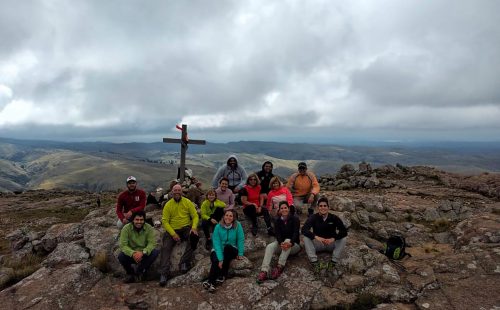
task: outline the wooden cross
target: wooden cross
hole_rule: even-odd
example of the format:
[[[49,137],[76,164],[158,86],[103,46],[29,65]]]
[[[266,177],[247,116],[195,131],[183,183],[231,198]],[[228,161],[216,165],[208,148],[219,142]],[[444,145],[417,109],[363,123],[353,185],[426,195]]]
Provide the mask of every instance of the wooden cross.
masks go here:
[[[185,174],[185,165],[186,153],[188,146],[188,144],[196,144],[205,145],[207,141],[203,140],[190,140],[188,139],[187,130],[187,126],[186,124],[182,124],[182,129],[178,126],[175,127],[183,132],[181,134],[181,139],[167,138],[163,138],[163,142],[166,143],[180,143],[181,145],[181,157],[180,164],[179,179],[181,183],[184,182]]]

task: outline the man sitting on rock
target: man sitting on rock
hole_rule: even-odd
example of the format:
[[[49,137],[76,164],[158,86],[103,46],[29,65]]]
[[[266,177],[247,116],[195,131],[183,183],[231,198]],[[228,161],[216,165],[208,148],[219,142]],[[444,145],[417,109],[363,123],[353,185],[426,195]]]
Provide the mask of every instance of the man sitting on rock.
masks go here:
[[[155,248],[157,244],[154,231],[151,225],[145,223],[145,212],[141,210],[133,213],[131,217],[131,223],[126,224],[121,230],[119,243],[121,251],[118,257],[119,261],[127,273],[127,276],[124,281],[126,283],[132,283],[136,281],[141,282],[144,275],[152,264],[156,259],[159,253],[159,251]],[[136,270],[133,269],[132,264],[137,264]]]
[[[290,190],[293,196],[294,200],[294,205],[297,213],[301,214],[305,204],[309,204],[308,210],[308,214],[311,215],[316,205],[317,197],[320,191],[320,187],[316,177],[312,172],[307,171],[307,166],[305,162],[300,162],[298,165],[298,171],[290,176],[287,183],[287,186]]]
[[[116,209],[116,213],[119,218],[117,224],[118,228],[122,228],[123,226],[131,221],[132,213],[139,211],[144,210],[146,203],[146,193],[142,190],[137,187],[137,179],[133,176],[129,176],[126,180],[127,190],[120,193],[117,199]]]
[[[340,218],[333,214],[329,213],[329,203],[327,197],[323,197],[318,200],[318,212],[310,216],[305,223],[302,228],[303,239],[306,253],[315,272],[319,272],[319,267],[318,258],[316,253],[324,251],[332,252],[331,262],[329,262],[328,267],[333,266],[338,263],[341,255],[346,243],[347,230]]]
[[[162,224],[166,231],[163,236],[160,263],[160,271],[161,275],[159,285],[165,286],[170,274],[170,265],[171,253],[174,246],[182,241],[187,241],[186,249],[180,261],[180,271],[185,274],[190,268],[194,250],[195,250],[199,239],[197,229],[199,219],[198,214],[193,203],[188,199],[182,196],[182,186],[178,184],[173,186],[172,191],[172,198],[164,206],[162,217]]]

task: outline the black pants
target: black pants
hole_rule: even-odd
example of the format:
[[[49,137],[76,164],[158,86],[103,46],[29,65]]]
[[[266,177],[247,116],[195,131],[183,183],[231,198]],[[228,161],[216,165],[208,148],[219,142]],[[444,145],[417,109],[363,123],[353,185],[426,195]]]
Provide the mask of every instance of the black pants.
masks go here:
[[[185,251],[182,256],[179,264],[185,263],[190,264],[192,260],[194,251],[196,248],[199,238],[199,237],[195,235],[190,233],[191,227],[187,226],[182,228],[175,231],[177,235],[181,238],[181,241],[186,241],[187,243]],[[160,263],[160,273],[164,275],[168,275],[170,271],[171,264],[170,260],[171,253],[173,248],[177,243],[168,232],[165,232],[163,237],[161,250]]]
[[[271,220],[269,212],[267,208],[263,207],[261,207],[261,212],[257,213],[255,205],[247,205],[243,210],[244,213],[252,223],[252,227],[257,227],[257,217],[259,216],[263,216],[266,226],[268,229],[272,227],[271,224]]]
[[[230,245],[226,245],[224,249],[223,254],[224,259],[223,260],[222,269],[218,267],[219,261],[215,252],[216,251],[212,251],[210,256],[211,262],[211,267],[208,280],[211,284],[215,284],[216,279],[221,276],[227,277],[229,266],[231,261],[237,257],[238,251],[236,248]]]
[[[204,234],[207,239],[210,239],[210,231],[214,228],[216,224],[211,223],[211,219],[215,219],[218,222],[220,222],[223,216],[224,210],[224,208],[217,207],[214,212],[210,217],[210,219],[206,220],[202,220],[201,224]]]
[[[153,249],[153,251],[148,255],[144,254],[141,261],[138,264],[135,261],[132,257],[126,255],[122,252],[118,255],[118,259],[120,263],[123,267],[128,275],[132,275],[135,273],[133,267],[132,269],[132,264],[137,264],[137,271],[137,273],[142,274],[146,273],[146,272],[156,259],[160,253],[157,249]]]

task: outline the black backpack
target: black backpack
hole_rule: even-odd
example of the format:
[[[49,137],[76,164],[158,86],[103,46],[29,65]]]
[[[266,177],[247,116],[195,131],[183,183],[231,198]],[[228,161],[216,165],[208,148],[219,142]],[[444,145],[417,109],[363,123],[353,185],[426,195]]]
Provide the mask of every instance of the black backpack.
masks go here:
[[[390,259],[396,260],[400,260],[406,256],[410,256],[411,258],[411,255],[405,252],[406,246],[406,242],[404,237],[397,235],[392,235],[394,236],[390,236],[386,243],[384,243],[384,248],[380,252],[385,255]]]

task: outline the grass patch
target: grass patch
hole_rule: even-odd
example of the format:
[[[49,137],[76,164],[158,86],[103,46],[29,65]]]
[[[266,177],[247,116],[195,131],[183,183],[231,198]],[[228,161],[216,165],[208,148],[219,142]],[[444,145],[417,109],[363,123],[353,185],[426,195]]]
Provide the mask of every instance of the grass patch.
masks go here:
[[[12,257],[6,258],[4,264],[5,267],[13,269],[11,276],[9,280],[6,284],[6,287],[15,284],[36,271],[41,267],[40,264],[43,261],[44,257],[33,254],[29,254],[19,259]]]
[[[89,212],[93,210],[93,208],[78,208],[60,207],[58,208],[45,208],[26,210],[19,210],[15,212],[16,216],[11,218],[11,223],[20,226],[26,222],[30,222],[32,230],[45,230],[57,223],[69,223],[78,222],[82,221]],[[31,223],[36,221],[48,217],[53,217],[59,219],[55,223],[42,225],[31,224]]]
[[[449,220],[444,218],[442,218],[435,220],[431,225],[431,231],[435,233],[439,233],[449,231],[452,225],[452,224]]]
[[[108,264],[108,257],[105,251],[100,251],[96,253],[96,255],[92,258],[91,262],[93,266],[97,268],[102,272],[107,272],[109,271]]]
[[[379,304],[383,302],[384,301],[380,298],[371,293],[366,292],[359,294],[353,304],[335,306],[327,308],[327,309],[338,310],[366,310],[373,309]]]
[[[495,214],[500,215],[500,208],[493,208],[491,212],[493,214]]]

